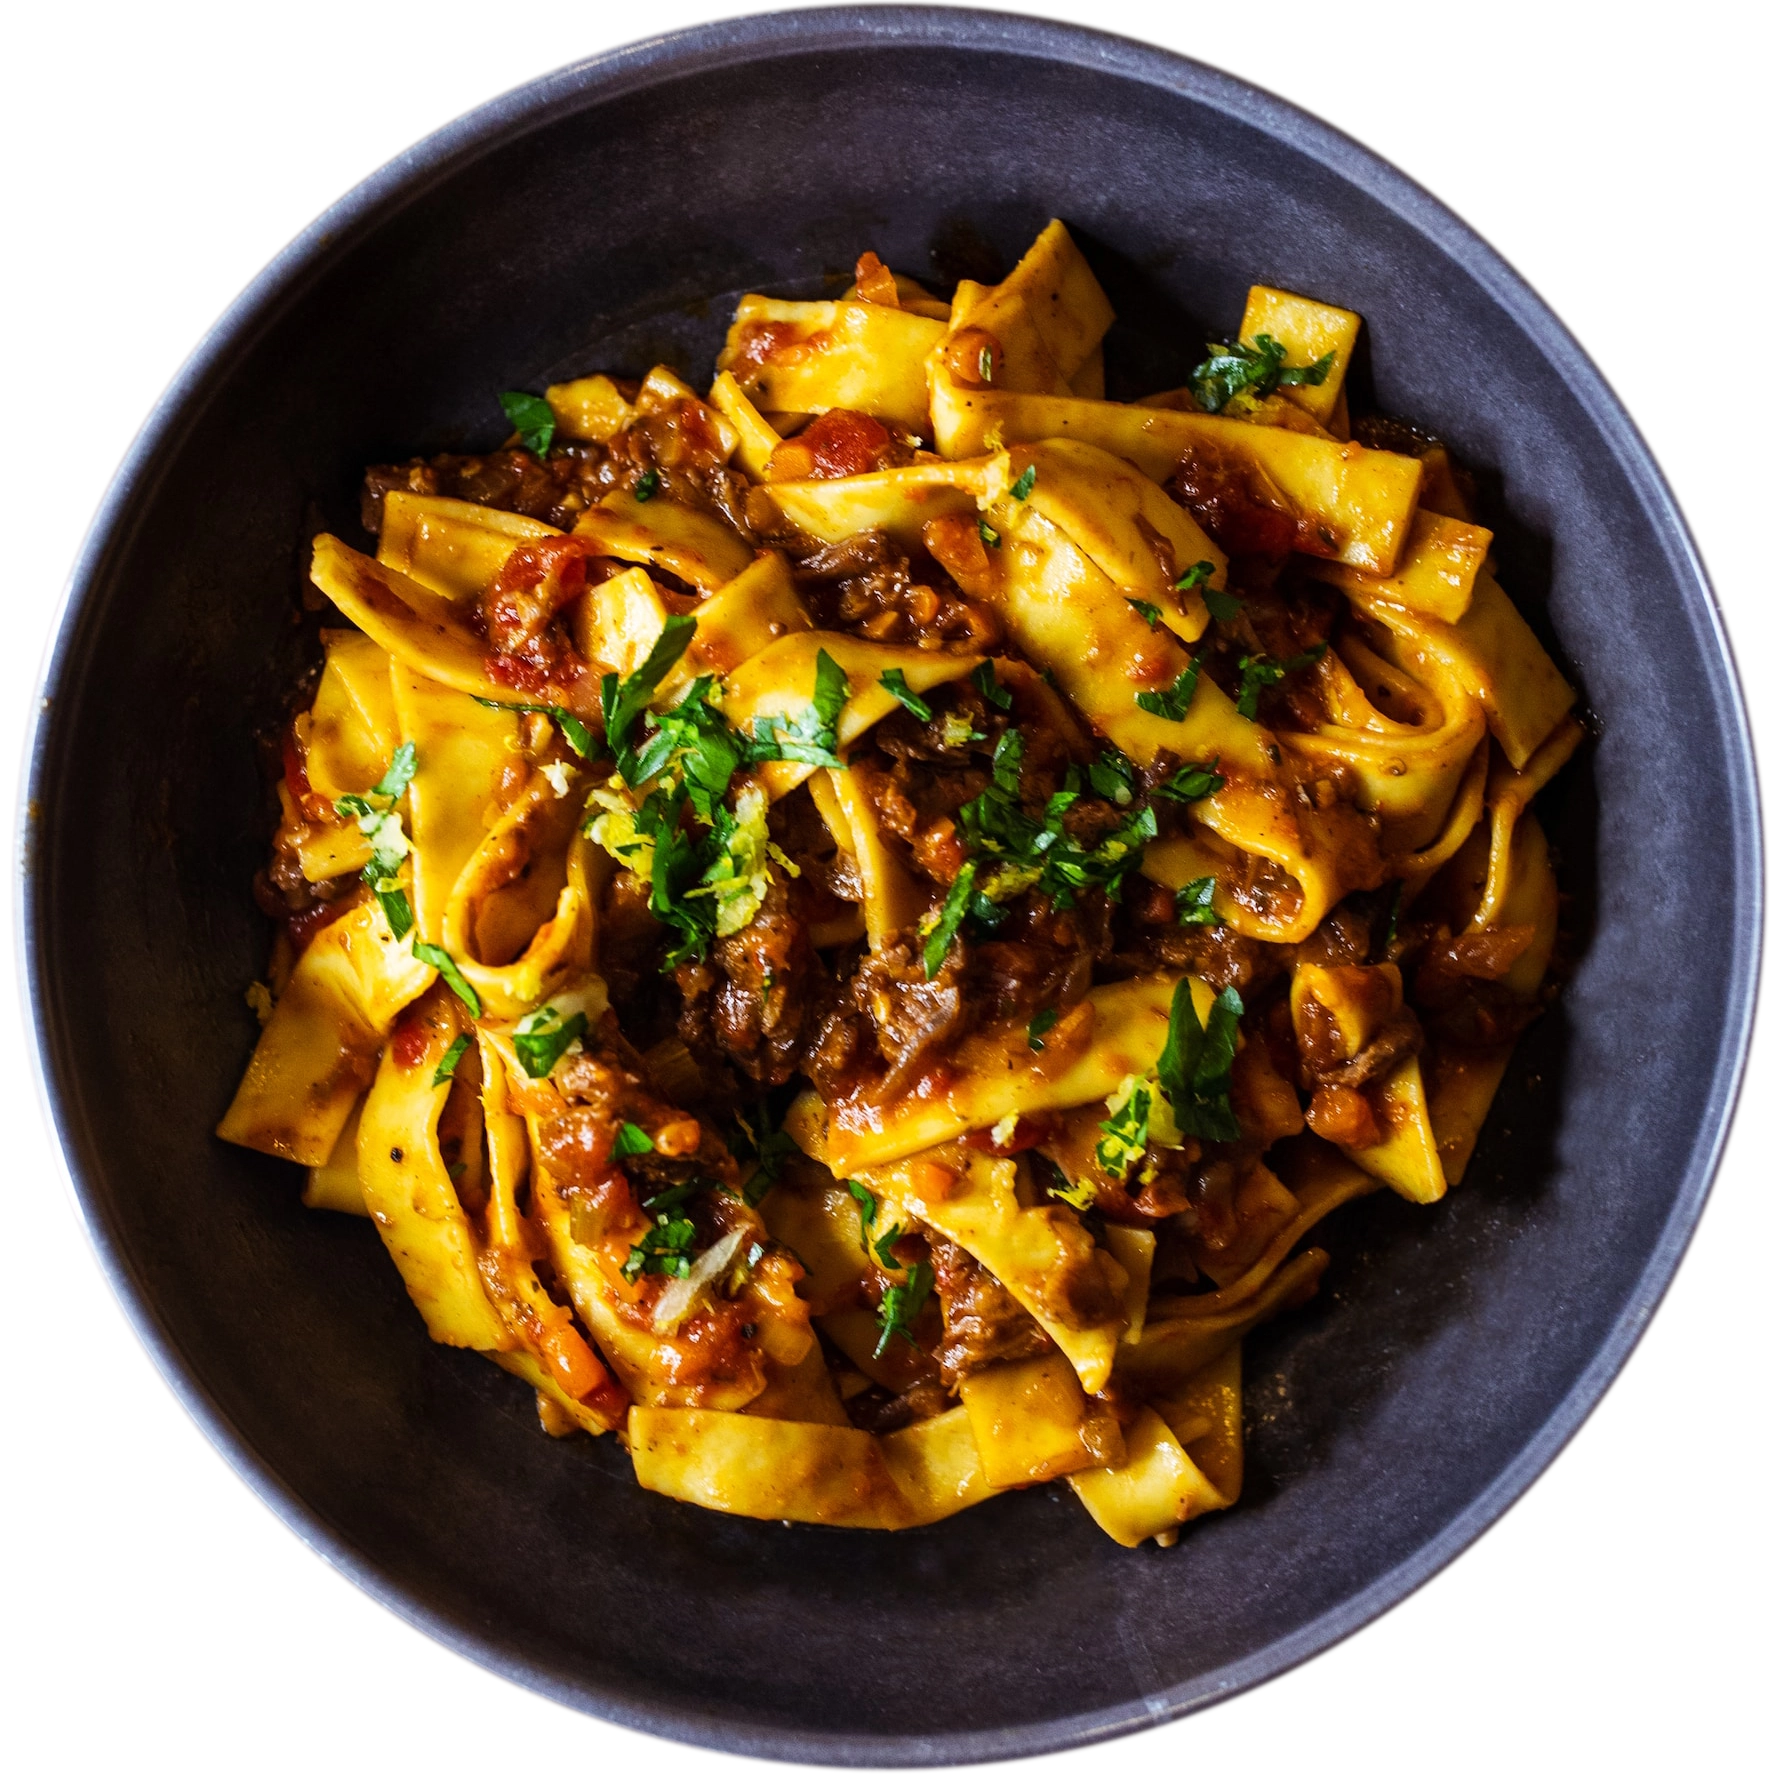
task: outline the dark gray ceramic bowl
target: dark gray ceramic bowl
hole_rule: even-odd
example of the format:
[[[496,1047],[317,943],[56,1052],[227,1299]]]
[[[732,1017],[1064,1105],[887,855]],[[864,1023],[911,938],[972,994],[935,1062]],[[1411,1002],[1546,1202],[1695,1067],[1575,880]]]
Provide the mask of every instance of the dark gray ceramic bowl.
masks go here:
[[[1162,1720],[1273,1675],[1368,1621],[1451,1559],[1531,1483],[1599,1398],[1658,1303],[1699,1213],[1729,1116],[1750,1021],[1760,894],[1754,778],[1742,710],[1716,610],[1678,511],[1631,423],[1563,327],[1486,245],[1404,177],[1310,117],[1210,69],[1132,43],[1010,16],[889,8],[780,15],[695,30],[572,67],[483,108],[375,175],[305,233],[229,311],[155,412],[113,486],[75,572],[32,754],[22,937],[46,1092],[100,1258],[171,1383],[247,1479],[314,1548],[411,1622],[512,1679],[623,1724],[741,1752],[846,1763],[951,1762],[1056,1749]],[[241,988],[262,969],[268,935],[247,894],[263,843],[251,732],[278,704],[303,658],[297,601],[307,539],[322,524],[353,534],[360,466],[392,455],[495,441],[494,391],[599,366],[639,373],[660,356],[704,376],[735,292],[828,289],[865,244],[914,274],[997,276],[1052,213],[1074,228],[1114,299],[1113,394],[1176,382],[1210,326],[1233,326],[1250,280],[1304,289],[1362,311],[1369,343],[1354,395],[1434,428],[1485,474],[1506,582],[1572,668],[1600,725],[1597,747],[1544,801],[1581,931],[1572,985],[1524,1045],[1463,1187],[1433,1211],[1376,1199],[1343,1213],[1323,1297],[1250,1341],[1250,1487],[1238,1510],[1197,1524],[1172,1552],[1118,1550],[1066,1499],[1038,1490],[899,1537],[732,1521],[640,1492],[617,1445],[540,1437],[528,1392],[481,1359],[431,1346],[369,1228],[298,1208],[295,1171],[211,1139],[255,1033]]]

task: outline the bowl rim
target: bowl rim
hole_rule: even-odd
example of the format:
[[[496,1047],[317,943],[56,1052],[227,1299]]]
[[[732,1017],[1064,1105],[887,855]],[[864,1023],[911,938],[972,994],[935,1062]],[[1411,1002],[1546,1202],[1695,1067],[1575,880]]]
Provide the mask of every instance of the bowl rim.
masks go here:
[[[1760,968],[1764,864],[1757,771],[1740,680],[1718,602],[1688,526],[1650,451],[1617,396],[1562,322],[1502,256],[1425,189],[1361,143],[1287,101],[1203,62],[1132,39],[1028,15],[941,6],[875,5],[769,12],[686,27],[595,54],[515,87],[436,130],[342,195],[274,257],[210,327],[149,412],[109,485],[76,555],[50,631],[24,751],[15,831],[21,875],[13,941],[34,1082],[77,1214],[103,1273],[168,1387],[241,1479],[323,1560],[400,1618],[459,1655],[557,1702],[635,1730],[750,1756],[840,1765],[959,1764],[1061,1751],[1174,1719],[1275,1677],[1350,1635],[1407,1597],[1460,1554],[1531,1486],[1571,1439],[1621,1370],[1667,1290],[1699,1221],[1733,1119],[1751,1037]],[[666,80],[768,57],[904,46],[984,51],[1105,72],[1178,94],[1230,116],[1308,155],[1408,224],[1481,284],[1563,377],[1636,491],[1699,630],[1730,770],[1728,839],[1741,894],[1734,913],[1729,988],[1709,1087],[1673,1207],[1616,1322],[1560,1404],[1487,1488],[1397,1567],[1287,1636],[1195,1679],[1152,1689],[1123,1705],[1003,1729],[877,1736],[809,1728],[766,1727],[695,1707],[662,1707],[515,1654],[471,1619],[424,1600],[293,1490],[223,1410],[156,1310],[153,1291],[108,1224],[102,1199],[82,1170],[83,1135],[59,1083],[69,1075],[65,1019],[47,999],[35,814],[58,764],[57,706],[80,677],[93,590],[154,496],[171,443],[193,422],[236,362],[341,253],[465,164],[574,112]],[[1137,1632],[1131,1667],[1155,1673]]]

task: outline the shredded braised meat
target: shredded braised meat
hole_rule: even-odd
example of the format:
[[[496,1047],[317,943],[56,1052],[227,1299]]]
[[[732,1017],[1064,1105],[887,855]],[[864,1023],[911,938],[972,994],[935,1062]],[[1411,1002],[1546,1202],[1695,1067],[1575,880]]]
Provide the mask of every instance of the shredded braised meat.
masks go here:
[[[998,1280],[957,1244],[929,1232],[928,1237],[935,1288],[943,1312],[944,1332],[936,1356],[946,1384],[953,1389],[968,1375],[991,1364],[1037,1356],[1054,1349],[1054,1343],[1028,1311],[1018,1304]]]

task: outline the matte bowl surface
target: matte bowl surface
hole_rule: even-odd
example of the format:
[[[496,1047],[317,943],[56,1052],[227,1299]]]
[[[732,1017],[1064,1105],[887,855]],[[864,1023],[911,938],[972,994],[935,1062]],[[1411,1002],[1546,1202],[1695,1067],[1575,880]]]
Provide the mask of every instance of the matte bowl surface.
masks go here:
[[[1315,120],[1218,72],[1130,42],[1004,15],[888,8],[772,16],[692,30],[564,70],[476,111],[375,175],[302,236],[229,311],[155,412],[110,492],[75,574],[33,747],[22,936],[46,1093],[100,1256],[171,1383],[252,1485],[318,1550],[410,1621],[499,1672],[602,1717],[731,1751],[838,1762],[953,1762],[1054,1749],[1160,1721],[1274,1674],[1369,1620],[1449,1560],[1529,1484],[1599,1398],[1661,1297],[1699,1212],[1729,1115],[1751,1014],[1760,890],[1754,778],[1739,696],[1712,598],[1675,506],[1629,420],[1562,326],[1488,247],[1401,175]],[[212,1139],[255,1033],[241,990],[263,969],[268,933],[248,894],[265,839],[252,733],[277,709],[312,645],[296,619],[307,540],[322,525],[356,535],[356,482],[366,462],[499,440],[494,392],[599,367],[639,374],[660,357],[704,378],[736,293],[833,291],[864,246],[914,275],[998,277],[1052,214],[1076,230],[1115,304],[1113,395],[1179,382],[1208,331],[1233,328],[1252,280],[1299,289],[1360,310],[1367,325],[1353,396],[1432,429],[1481,472],[1503,580],[1583,686],[1600,738],[1544,801],[1581,931],[1572,983],[1523,1045],[1464,1185],[1432,1211],[1374,1198],[1334,1219],[1323,1296],[1249,1341],[1250,1484],[1238,1510],[1194,1524],[1174,1551],[1120,1551],[1057,1489],[1004,1498],[944,1525],[895,1537],[734,1521],[641,1492],[617,1443],[541,1437],[528,1391],[482,1359],[431,1345],[370,1229],[299,1208],[295,1170]]]

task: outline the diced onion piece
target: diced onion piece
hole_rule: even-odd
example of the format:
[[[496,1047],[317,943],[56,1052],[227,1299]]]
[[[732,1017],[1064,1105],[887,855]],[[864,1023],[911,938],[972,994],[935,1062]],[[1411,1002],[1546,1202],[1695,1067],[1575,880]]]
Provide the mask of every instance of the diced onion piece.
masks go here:
[[[693,1312],[707,1288],[727,1270],[749,1232],[744,1228],[737,1228],[722,1237],[697,1259],[686,1276],[672,1281],[657,1302],[652,1320],[653,1332],[663,1335],[674,1333]]]

